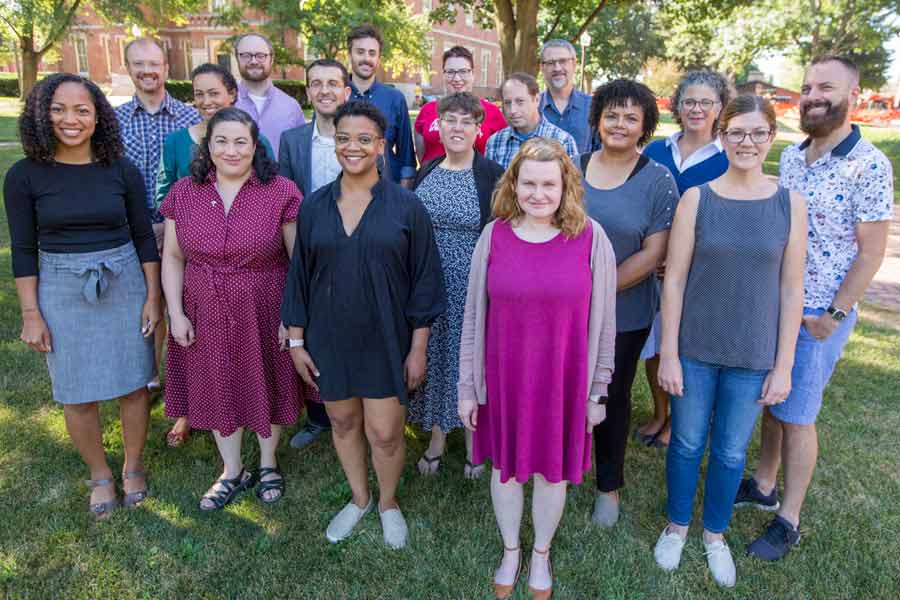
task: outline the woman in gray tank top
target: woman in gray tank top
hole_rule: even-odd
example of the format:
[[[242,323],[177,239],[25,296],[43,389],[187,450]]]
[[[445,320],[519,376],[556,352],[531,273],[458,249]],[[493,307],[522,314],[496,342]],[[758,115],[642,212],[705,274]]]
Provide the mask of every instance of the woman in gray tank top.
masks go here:
[[[672,434],[667,456],[668,523],[654,549],[655,560],[665,571],[677,568],[689,526],[702,457],[711,438],[703,507],[703,539],[710,571],[718,584],[729,587],[735,585],[735,564],[722,534],[728,527],[745,460],[746,449],[763,406],[783,402],[790,391],[795,344],[801,321],[807,228],[804,198],[777,185],[761,170],[776,133],[775,113],[766,99],[747,94],[731,101],[721,115],[719,135],[729,159],[729,168],[720,178],[686,191],[676,211],[670,238],[662,304],[662,339],[659,378],[661,387],[671,394]]]

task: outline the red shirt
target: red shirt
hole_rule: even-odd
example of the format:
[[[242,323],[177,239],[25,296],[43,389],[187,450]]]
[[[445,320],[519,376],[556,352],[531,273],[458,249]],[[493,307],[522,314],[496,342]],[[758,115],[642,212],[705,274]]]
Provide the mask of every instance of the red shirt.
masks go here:
[[[437,101],[435,99],[423,106],[414,124],[415,131],[423,138],[425,151],[421,162],[424,163],[445,154],[444,148],[440,140],[437,107]],[[485,118],[481,125],[481,130],[475,141],[475,149],[483,155],[487,141],[493,133],[505,128],[507,124],[499,108],[486,100],[480,99],[485,112]]]

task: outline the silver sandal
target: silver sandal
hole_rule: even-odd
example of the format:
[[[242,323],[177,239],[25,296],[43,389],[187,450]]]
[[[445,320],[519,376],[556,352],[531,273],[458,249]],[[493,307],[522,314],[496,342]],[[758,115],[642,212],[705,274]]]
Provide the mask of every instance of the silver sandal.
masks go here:
[[[95,518],[98,521],[105,519],[115,510],[120,506],[118,496],[114,495],[113,499],[102,502],[92,503],[89,504],[89,511]],[[96,480],[85,480],[86,485],[92,490],[98,487],[102,487],[114,484],[114,480],[110,478]]]
[[[145,482],[145,489],[139,491],[128,493],[123,496],[122,504],[127,508],[134,508],[140,505],[148,496],[148,490]],[[136,470],[123,473],[123,481],[139,477],[145,477],[144,470]]]

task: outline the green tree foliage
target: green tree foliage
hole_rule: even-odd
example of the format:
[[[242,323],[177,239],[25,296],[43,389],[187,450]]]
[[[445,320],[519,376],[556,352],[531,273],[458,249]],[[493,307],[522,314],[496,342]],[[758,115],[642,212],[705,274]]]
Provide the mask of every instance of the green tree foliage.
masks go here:
[[[346,36],[353,27],[366,23],[372,24],[380,30],[384,39],[382,63],[389,70],[395,73],[417,70],[430,64],[430,49],[424,42],[429,28],[426,16],[413,16],[407,4],[401,0],[299,0],[245,0],[244,4],[226,9],[218,17],[218,22],[248,31],[242,10],[248,7],[258,11],[268,19],[262,28],[276,43],[276,55],[281,64],[303,64],[303,58],[297,51],[296,44],[287,43],[291,37],[298,34],[305,41],[307,52],[311,56],[333,58],[346,55]]]
[[[136,24],[151,30],[166,21],[181,22],[184,14],[206,4],[206,0],[156,0],[152,3],[140,6],[132,0],[4,0],[0,5],[0,24],[3,28],[4,37],[9,36],[15,39],[21,63],[21,69],[19,73],[21,96],[26,97],[36,82],[38,64],[61,40],[71,25],[74,17],[80,8],[90,5],[99,15],[107,20],[128,25]]]

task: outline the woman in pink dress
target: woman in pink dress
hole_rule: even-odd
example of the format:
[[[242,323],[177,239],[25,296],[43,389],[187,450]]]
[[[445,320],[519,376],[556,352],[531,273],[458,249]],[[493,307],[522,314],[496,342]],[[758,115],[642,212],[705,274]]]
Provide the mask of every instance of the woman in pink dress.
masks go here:
[[[220,510],[243,491],[258,484],[257,495],[266,504],[278,501],[284,493],[284,477],[278,469],[275,454],[282,426],[295,422],[300,410],[299,381],[285,347],[286,333],[279,320],[280,303],[294,241],[294,223],[302,197],[293,182],[277,175],[277,166],[268,158],[254,120],[238,108],[224,108],[211,118],[189,176],[174,184],[159,210],[167,218],[163,258],[163,284],[170,315],[165,413],[171,417],[186,415],[193,429],[211,429],[224,463],[224,471],[199,502],[202,510]],[[256,433],[260,448],[260,469],[252,473],[245,470],[241,456],[241,441],[244,427]]]
[[[580,483],[584,472],[591,468],[591,431],[605,416],[605,397],[614,362],[616,267],[612,247],[601,227],[584,213],[579,172],[560,143],[537,136],[522,146],[499,183],[494,199],[493,220],[482,232],[473,257],[460,348],[459,415],[464,425],[474,432],[473,463],[492,459],[491,497],[504,546],[503,558],[492,579],[496,596],[503,599],[513,593],[522,563],[519,535],[523,506],[523,484],[534,476],[533,516],[535,532],[528,586],[535,598],[549,598],[553,588],[548,551],[564,509],[567,483]]]

